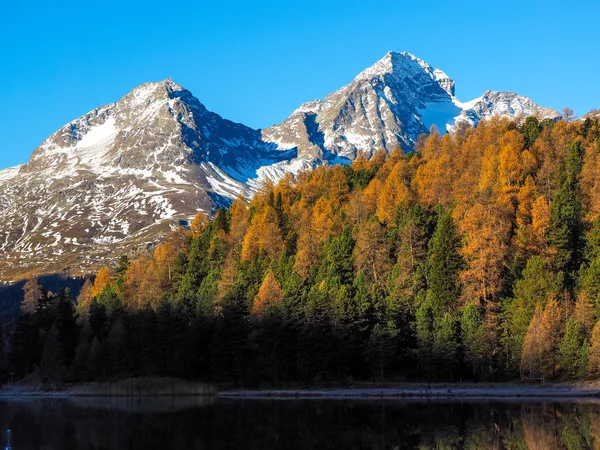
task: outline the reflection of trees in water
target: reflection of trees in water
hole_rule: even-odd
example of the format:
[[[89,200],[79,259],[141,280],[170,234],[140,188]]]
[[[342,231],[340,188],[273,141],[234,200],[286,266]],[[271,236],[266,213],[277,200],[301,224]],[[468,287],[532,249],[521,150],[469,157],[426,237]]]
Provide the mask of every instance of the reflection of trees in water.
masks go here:
[[[559,403],[475,402],[467,403],[451,402],[433,403],[413,401],[397,402],[302,400],[210,400],[193,398],[109,399],[80,398],[73,400],[39,400],[16,402],[0,402],[0,428],[13,430],[12,443],[14,450],[38,448],[61,449],[189,449],[327,449],[336,448],[359,449],[569,449],[600,448],[600,403]]]

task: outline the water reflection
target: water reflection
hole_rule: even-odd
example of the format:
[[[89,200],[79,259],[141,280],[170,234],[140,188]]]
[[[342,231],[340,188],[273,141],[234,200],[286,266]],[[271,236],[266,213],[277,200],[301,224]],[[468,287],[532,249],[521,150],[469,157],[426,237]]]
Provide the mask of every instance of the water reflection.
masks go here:
[[[0,428],[11,431],[12,448],[4,436],[3,444],[15,450],[52,449],[261,449],[533,449],[577,449],[600,448],[600,402],[446,402],[402,401],[251,400],[217,400],[181,398],[130,399],[82,398],[67,400],[30,400],[0,401]]]

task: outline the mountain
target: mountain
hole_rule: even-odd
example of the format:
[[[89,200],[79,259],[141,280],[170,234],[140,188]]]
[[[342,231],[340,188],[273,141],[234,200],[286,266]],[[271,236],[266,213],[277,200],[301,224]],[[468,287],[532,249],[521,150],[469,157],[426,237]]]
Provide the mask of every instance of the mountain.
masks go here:
[[[396,148],[411,150],[419,136],[435,125],[441,132],[452,131],[460,121],[475,126],[481,119],[497,116],[515,117],[533,115],[556,119],[558,112],[537,105],[531,99],[508,92],[487,91],[477,99],[462,104],[454,95],[454,81],[443,72],[408,53],[388,53],[385,57],[361,73],[348,85],[320,100],[304,104],[282,123],[263,130],[256,130],[227,120],[208,110],[188,91],[171,80],[141,85],[115,103],[100,107],[64,126],[41,144],[25,165],[0,171],[0,281],[7,281],[30,270],[37,272],[57,272],[69,265],[78,273],[95,268],[106,258],[113,258],[124,252],[151,247],[177,224],[187,222],[200,210],[209,215],[239,195],[248,196],[258,188],[263,180],[276,181],[287,173],[294,173],[323,164],[348,163],[360,152],[372,153],[381,148],[390,152]]]
[[[27,164],[0,172],[0,251],[3,256],[0,266],[0,275],[25,267],[47,271],[59,271],[66,265],[73,265],[80,271],[95,266],[101,259],[119,252],[151,245],[180,220],[190,219],[200,210],[210,214],[236,196],[251,192],[247,182],[255,177],[258,169],[295,156],[295,151],[280,152],[271,144],[262,142],[258,131],[224,119],[208,110],[188,91],[170,80],[142,85],[115,103],[98,108],[65,126],[44,141],[33,153]]]
[[[486,91],[482,96],[465,103],[460,102],[455,96],[455,83],[449,76],[409,53],[395,53],[391,52],[371,67],[360,73],[350,84],[327,96],[323,101],[317,100],[302,105],[284,122],[263,131],[263,140],[277,144],[280,149],[297,149],[300,157],[333,160],[337,157],[353,159],[359,151],[370,153],[383,147],[389,152],[397,148],[411,150],[420,134],[428,132],[434,124],[440,132],[452,131],[460,121],[474,126],[481,120],[494,116],[525,117],[536,114],[543,118],[556,118],[560,115],[552,109],[540,107],[530,99],[511,92]]]

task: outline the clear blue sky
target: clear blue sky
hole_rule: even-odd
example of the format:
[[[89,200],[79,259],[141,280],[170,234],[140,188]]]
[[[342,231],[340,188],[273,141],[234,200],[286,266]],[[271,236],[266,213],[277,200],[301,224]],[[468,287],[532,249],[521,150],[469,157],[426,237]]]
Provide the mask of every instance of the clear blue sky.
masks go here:
[[[356,74],[382,57],[388,50],[409,51],[450,75],[456,81],[458,98],[465,101],[480,95],[486,89],[511,90],[531,97],[540,104],[558,109],[569,104],[579,116],[600,105],[600,53],[597,30],[600,13],[599,0],[556,1],[552,0],[454,1],[399,1],[320,0],[127,2],[99,1],[24,2],[4,1],[0,18],[0,169],[28,161],[29,154],[52,132],[95,107],[115,101],[141,83],[170,77],[194,93],[207,107],[225,117],[261,129],[285,119],[300,103],[322,97],[352,80]]]

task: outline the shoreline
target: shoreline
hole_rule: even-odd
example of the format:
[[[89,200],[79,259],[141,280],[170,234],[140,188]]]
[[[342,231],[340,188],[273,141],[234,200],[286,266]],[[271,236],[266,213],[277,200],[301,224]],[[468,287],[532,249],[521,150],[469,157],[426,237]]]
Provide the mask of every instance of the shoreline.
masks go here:
[[[119,380],[111,382],[94,382],[82,384],[68,385],[52,389],[44,389],[37,383],[20,383],[4,386],[0,390],[0,398],[61,398],[104,397],[108,398],[181,397],[214,397],[217,392],[216,388],[209,384],[173,378],[130,378],[132,379]]]
[[[600,402],[600,382],[552,383],[537,385],[518,383],[399,383],[382,386],[361,384],[351,387],[278,388],[270,389],[229,389],[219,390],[206,384],[191,390],[168,389],[156,389],[151,385],[143,388],[123,389],[122,382],[80,385],[57,390],[45,390],[33,385],[13,385],[0,388],[0,400],[20,398],[29,399],[112,398],[134,399],[153,398],[177,398],[208,397],[229,400],[259,399],[268,400],[407,400],[514,400],[587,400]]]
[[[425,383],[407,383],[378,387],[292,389],[231,390],[218,392],[217,397],[225,399],[296,399],[300,400],[323,399],[358,400],[418,400],[422,399],[431,400],[516,400],[539,399],[584,399],[600,401],[600,384],[572,383],[574,384],[559,383],[540,385],[509,383],[489,383],[485,384],[469,383],[438,383],[429,385]]]

